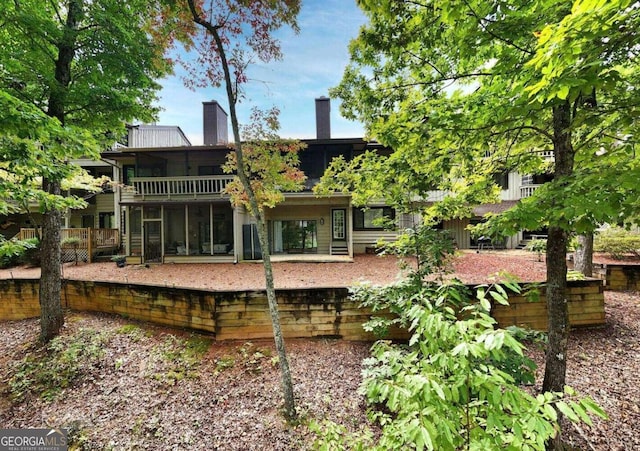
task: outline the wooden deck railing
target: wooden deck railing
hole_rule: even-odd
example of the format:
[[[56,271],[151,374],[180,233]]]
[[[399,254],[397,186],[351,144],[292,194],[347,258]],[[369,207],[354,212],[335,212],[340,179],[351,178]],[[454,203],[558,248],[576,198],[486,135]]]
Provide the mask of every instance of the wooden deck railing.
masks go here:
[[[132,182],[134,189],[136,195],[145,196],[164,196],[169,198],[173,196],[222,194],[227,184],[233,180],[233,176],[190,176],[188,177],[138,177],[132,178]]]
[[[120,233],[118,229],[71,228],[61,229],[61,239],[64,243],[65,239],[72,237],[81,239],[77,250],[86,254],[87,261],[91,262],[95,253],[99,251],[116,250],[120,248]],[[33,238],[38,236],[35,228],[21,228],[19,236],[21,240]],[[67,245],[63,245],[63,250],[70,249],[74,247]]]
[[[520,186],[520,197],[523,198],[530,197],[534,192],[534,191],[542,185],[537,184],[535,185],[524,185]]]

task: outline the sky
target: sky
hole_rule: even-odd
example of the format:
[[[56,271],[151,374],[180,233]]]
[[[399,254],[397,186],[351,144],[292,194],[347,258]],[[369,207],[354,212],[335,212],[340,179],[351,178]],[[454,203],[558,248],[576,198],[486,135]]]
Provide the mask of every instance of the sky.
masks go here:
[[[300,31],[297,35],[287,28],[279,31],[283,56],[282,60],[266,64],[259,62],[253,65],[249,73],[250,81],[245,87],[246,97],[238,108],[241,123],[247,118],[253,105],[265,110],[275,106],[280,109],[280,136],[284,138],[315,138],[315,99],[321,96],[328,96],[328,90],[340,82],[344,68],[349,62],[348,47],[349,41],[356,37],[359,29],[366,19],[353,0],[303,0],[298,20]],[[198,88],[194,92],[184,87],[181,77],[185,72],[177,66],[174,76],[161,80],[160,107],[164,110],[159,113],[158,125],[178,125],[194,145],[202,144],[202,101],[217,100],[228,113],[226,94],[222,88]],[[340,116],[338,99],[331,99],[331,136],[335,138],[362,137],[365,131],[360,123],[346,120]]]

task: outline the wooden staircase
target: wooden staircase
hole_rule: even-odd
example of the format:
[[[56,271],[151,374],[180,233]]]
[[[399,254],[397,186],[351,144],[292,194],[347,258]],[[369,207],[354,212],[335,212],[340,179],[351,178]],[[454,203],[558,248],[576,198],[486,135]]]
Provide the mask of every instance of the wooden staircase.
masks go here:
[[[348,247],[346,242],[335,242],[337,243],[332,243],[330,250],[330,254],[333,255],[337,255],[348,256],[349,252]]]

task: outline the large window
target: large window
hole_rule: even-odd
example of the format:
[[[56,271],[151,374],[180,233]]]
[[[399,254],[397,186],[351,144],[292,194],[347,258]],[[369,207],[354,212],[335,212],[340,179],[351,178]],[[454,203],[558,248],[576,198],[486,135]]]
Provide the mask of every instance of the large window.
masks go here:
[[[494,173],[493,175],[493,179],[496,184],[497,185],[503,190],[505,190],[509,189],[509,172],[507,171],[502,171],[504,172]]]
[[[354,208],[353,213],[354,230],[383,230],[383,221],[395,219],[395,210],[390,207],[371,207],[366,209]]]
[[[277,220],[272,222],[273,244],[273,249],[274,253],[317,253],[317,221],[313,220],[291,220],[279,221]]]

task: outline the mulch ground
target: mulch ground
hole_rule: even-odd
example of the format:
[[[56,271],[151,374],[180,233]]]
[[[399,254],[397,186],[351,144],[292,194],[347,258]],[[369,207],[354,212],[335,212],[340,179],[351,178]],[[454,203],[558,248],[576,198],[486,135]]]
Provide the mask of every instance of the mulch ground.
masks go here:
[[[31,390],[20,400],[10,400],[8,388],[17,361],[39,352],[34,346],[39,327],[38,319],[0,323],[0,428],[16,428],[62,426],[70,429],[81,449],[165,449],[297,450],[311,448],[312,436],[304,422],[296,427],[286,425],[279,411],[281,403],[278,370],[271,357],[275,354],[272,342],[212,342],[203,357],[186,363],[179,358],[187,340],[206,340],[210,337],[137,323],[119,317],[68,312],[62,335],[64,341],[79,336],[100,337],[100,356],[79,370],[80,376],[47,400]],[[583,450],[640,450],[640,294],[606,292],[606,326],[598,329],[581,329],[572,332],[569,347],[567,382],[583,394],[593,397],[609,414],[609,421],[596,420],[593,427],[567,428],[563,437],[570,444]],[[364,399],[357,394],[362,361],[368,354],[369,344],[322,339],[318,340],[288,340],[287,345],[294,381],[297,405],[304,420],[330,418],[354,430],[366,424]],[[506,266],[523,269],[526,276],[542,270],[534,255],[475,254],[468,254],[456,266],[458,273],[485,279]],[[282,273],[295,272],[289,280],[307,283],[318,278],[318,265],[312,265],[316,272],[301,271],[298,263],[281,266]],[[384,283],[388,280],[371,280],[376,273],[393,280],[398,273],[395,263],[373,270],[371,265],[382,260],[367,259],[368,280]],[[330,276],[345,281],[360,277],[354,272],[323,276],[317,283],[325,284]],[[531,349],[531,355],[541,364],[544,358],[539,350]],[[154,274],[154,268],[130,269],[146,275]],[[344,263],[353,272],[358,263]],[[207,273],[214,273],[215,265],[208,265]],[[260,265],[245,265],[255,270]],[[182,265],[161,265],[174,268]],[[343,270],[334,267],[330,272]]]

